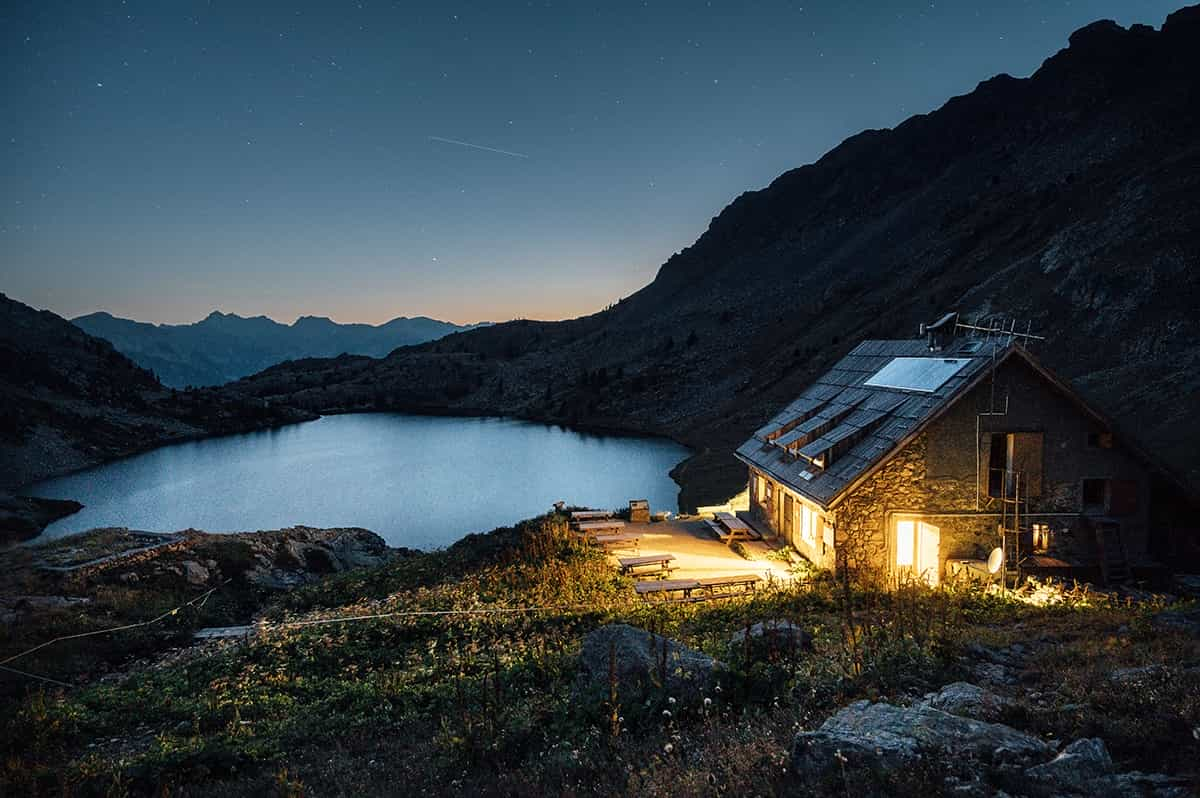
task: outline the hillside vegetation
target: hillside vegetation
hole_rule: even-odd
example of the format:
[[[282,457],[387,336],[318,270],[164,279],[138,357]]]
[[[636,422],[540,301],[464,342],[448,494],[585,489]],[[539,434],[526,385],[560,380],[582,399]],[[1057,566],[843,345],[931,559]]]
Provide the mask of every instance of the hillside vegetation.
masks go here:
[[[163,387],[151,372],[139,367],[106,341],[93,337],[50,311],[38,311],[0,293],[0,406],[0,491],[174,441],[261,428],[313,418],[310,413],[246,397],[206,391],[177,391]],[[28,513],[20,524],[0,524],[0,536],[28,532]],[[7,510],[12,501],[0,495],[0,506]],[[17,515],[0,514],[0,522]]]
[[[913,337],[919,324],[956,309],[973,321],[1015,321],[1048,338],[1034,353],[1193,483],[1200,483],[1200,429],[1189,404],[1200,388],[1200,137],[1200,6],[1172,13],[1161,29],[1096,22],[1070,36],[1070,46],[1049,58],[1029,79],[998,75],[929,114],[912,117],[894,129],[867,131],[848,139],[814,163],[785,173],[766,188],[741,195],[716,216],[700,239],[665,262],[650,285],[599,314],[564,322],[519,321],[463,333],[376,359],[311,360],[274,367],[229,388],[319,411],[390,408],[443,412],[487,412],[671,435],[698,452],[676,471],[685,508],[723,501],[744,485],[745,473],[730,454],[761,423],[850,348],[865,337]]]
[[[907,705],[954,679],[992,679],[1005,698],[996,717],[1054,747],[1080,737],[1102,737],[1119,771],[1166,772],[1159,782],[1196,786],[1200,720],[1200,642],[1185,630],[1154,626],[1162,601],[1132,605],[1101,596],[1074,594],[1049,607],[969,590],[907,588],[892,593],[834,583],[818,574],[790,586],[742,598],[696,604],[648,605],[633,599],[632,584],[566,529],[565,516],[552,515],[464,540],[446,550],[395,558],[381,567],[335,575],[260,603],[257,616],[272,624],[255,637],[145,660],[153,634],[136,633],[141,659],[114,676],[72,689],[32,686],[6,710],[0,790],[21,795],[443,795],[717,795],[839,793],[925,796],[950,792],[968,763],[933,755],[921,767],[878,771],[856,768],[796,772],[793,739],[857,698]],[[716,658],[708,679],[679,680],[675,661],[650,642],[648,679],[634,684],[617,666],[615,644],[588,647],[599,629],[616,621],[661,634],[699,659]],[[203,606],[174,617],[160,646],[175,645],[190,629],[255,607],[235,584],[215,617]],[[25,665],[70,682],[72,657],[91,644],[70,640],[57,656],[45,650]],[[745,632],[761,621],[805,629],[805,638],[752,638]],[[152,611],[129,606],[125,615]]]

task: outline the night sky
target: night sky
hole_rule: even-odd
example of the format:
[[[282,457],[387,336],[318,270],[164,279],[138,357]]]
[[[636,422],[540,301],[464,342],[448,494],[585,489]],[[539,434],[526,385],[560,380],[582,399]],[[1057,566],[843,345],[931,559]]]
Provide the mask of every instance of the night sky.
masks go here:
[[[671,254],[691,243],[736,195],[816,158],[848,135],[931,110],[997,72],[1027,76],[1077,28],[1100,17],[1159,25],[1183,0],[964,0],[942,3],[889,1],[504,3],[402,2],[13,2],[0,4],[0,291],[69,317],[99,309],[147,321],[190,322],[215,309],[291,321],[303,313],[376,323],[400,315],[429,315],[454,321],[568,317],[595,311],[644,285]]]

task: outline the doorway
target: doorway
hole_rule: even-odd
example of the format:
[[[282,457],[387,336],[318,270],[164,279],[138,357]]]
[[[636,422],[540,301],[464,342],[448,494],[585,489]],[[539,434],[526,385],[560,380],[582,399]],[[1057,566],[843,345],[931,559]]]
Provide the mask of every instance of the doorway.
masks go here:
[[[794,525],[794,501],[792,495],[784,493],[783,522],[782,532],[785,540],[794,545],[795,526]]]
[[[923,521],[907,519],[896,521],[896,544],[894,548],[894,569],[898,575],[911,575],[931,586],[937,586],[940,581],[940,528]]]

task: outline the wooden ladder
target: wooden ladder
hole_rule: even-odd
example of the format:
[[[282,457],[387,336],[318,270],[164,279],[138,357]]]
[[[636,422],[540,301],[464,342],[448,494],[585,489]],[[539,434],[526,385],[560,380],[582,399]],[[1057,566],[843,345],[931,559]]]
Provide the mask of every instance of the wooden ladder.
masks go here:
[[[1101,551],[1101,564],[1105,583],[1109,585],[1118,584],[1128,581],[1132,575],[1118,524],[1110,523],[1102,523],[1098,534]]]

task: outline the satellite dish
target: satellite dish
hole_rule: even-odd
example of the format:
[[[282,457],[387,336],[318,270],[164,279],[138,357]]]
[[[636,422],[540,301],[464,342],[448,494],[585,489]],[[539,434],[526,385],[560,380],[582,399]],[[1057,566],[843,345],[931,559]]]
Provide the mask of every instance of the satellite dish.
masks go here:
[[[1004,553],[1001,547],[997,547],[990,552],[987,561],[987,569],[990,574],[995,574],[999,572],[1003,564],[1004,558]]]

